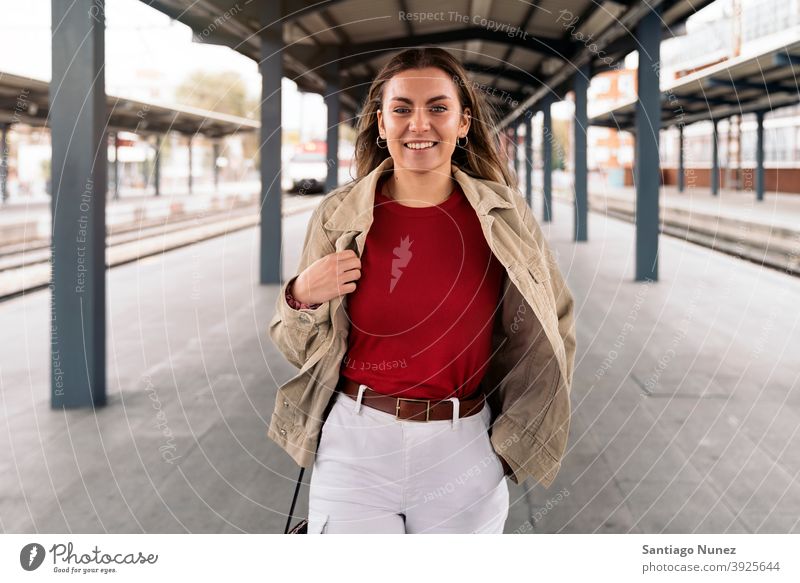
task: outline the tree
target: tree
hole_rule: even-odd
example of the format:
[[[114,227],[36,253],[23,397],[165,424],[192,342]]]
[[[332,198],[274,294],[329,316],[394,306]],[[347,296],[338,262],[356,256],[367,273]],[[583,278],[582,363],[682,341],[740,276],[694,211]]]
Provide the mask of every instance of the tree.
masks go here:
[[[188,75],[176,90],[176,100],[180,103],[214,112],[223,113],[256,120],[260,118],[259,100],[248,97],[245,83],[239,74],[231,71],[221,72],[208,72],[201,70],[195,70]],[[246,159],[257,157],[259,142],[259,133],[250,131],[244,133],[242,138],[243,152]]]
[[[195,70],[186,77],[176,90],[176,100],[180,103],[210,111],[229,114],[252,119],[257,117],[257,108],[253,109],[253,102],[248,99],[246,87],[240,75],[235,72],[206,72],[202,70]]]

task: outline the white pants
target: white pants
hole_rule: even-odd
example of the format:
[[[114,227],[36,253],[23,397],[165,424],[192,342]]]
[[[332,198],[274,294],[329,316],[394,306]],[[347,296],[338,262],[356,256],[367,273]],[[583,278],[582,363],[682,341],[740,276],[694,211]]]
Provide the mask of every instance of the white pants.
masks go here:
[[[334,396],[335,402],[323,426],[310,484],[308,533],[502,533],[509,509],[509,494],[501,462],[491,445],[488,433],[491,412],[487,403],[480,412],[466,417],[426,422],[396,419],[394,415],[363,405],[361,401],[339,392]]]

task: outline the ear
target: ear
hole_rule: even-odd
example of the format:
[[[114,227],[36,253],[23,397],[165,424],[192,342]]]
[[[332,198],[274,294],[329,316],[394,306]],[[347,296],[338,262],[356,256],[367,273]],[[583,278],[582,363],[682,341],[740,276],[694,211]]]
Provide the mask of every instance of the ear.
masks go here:
[[[376,111],[378,127],[379,132],[379,136],[385,136],[386,132],[383,123],[383,114],[382,110],[379,109]]]
[[[467,106],[462,113],[462,117],[460,125],[460,130],[462,130],[464,135],[468,134],[471,123],[471,111]]]

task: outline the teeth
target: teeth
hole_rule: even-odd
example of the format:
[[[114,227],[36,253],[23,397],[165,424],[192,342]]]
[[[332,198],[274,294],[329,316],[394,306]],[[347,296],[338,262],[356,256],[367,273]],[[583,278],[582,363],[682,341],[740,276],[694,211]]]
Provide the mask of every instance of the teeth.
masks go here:
[[[415,143],[408,143],[407,142],[406,147],[413,149],[425,149],[433,146],[435,142],[417,142]]]

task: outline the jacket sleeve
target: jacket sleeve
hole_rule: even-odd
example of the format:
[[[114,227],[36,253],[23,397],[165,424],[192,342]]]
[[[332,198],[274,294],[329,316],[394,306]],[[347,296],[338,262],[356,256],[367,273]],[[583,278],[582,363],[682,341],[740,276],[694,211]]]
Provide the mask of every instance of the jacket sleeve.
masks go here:
[[[566,360],[567,374],[566,383],[568,387],[572,387],[572,382],[576,349],[576,337],[574,307],[574,299],[567,286],[551,248],[543,234],[540,225],[535,220],[531,211],[524,199],[520,196],[519,198],[522,202],[520,212],[523,217],[524,224],[532,233],[546,260],[549,274],[549,285],[555,299],[559,333],[564,344]]]
[[[335,251],[322,226],[321,204],[314,209],[308,224],[300,260],[296,274],[282,285],[277,297],[274,315],[269,325],[269,333],[272,341],[289,362],[301,369],[309,355],[313,354],[318,347],[323,344],[330,330],[330,301],[324,302],[314,309],[295,309],[288,304],[286,297],[287,291],[299,274],[318,259]]]

